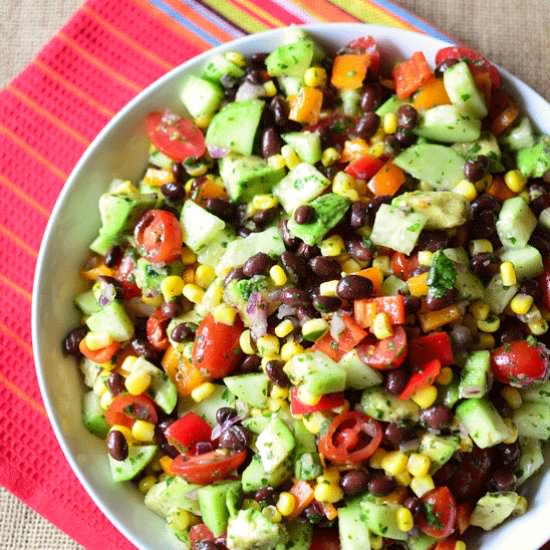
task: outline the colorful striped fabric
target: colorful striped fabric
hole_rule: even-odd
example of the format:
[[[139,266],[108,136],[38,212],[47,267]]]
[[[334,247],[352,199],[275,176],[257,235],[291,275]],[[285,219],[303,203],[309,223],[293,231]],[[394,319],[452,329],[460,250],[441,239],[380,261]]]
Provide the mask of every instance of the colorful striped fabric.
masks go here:
[[[92,503],[70,470],[55,440],[42,405],[34,373],[30,326],[30,308],[33,271],[42,234],[54,203],[72,168],[97,133],[119,109],[141,90],[171,68],[205,50],[245,34],[291,24],[330,21],[364,21],[424,32],[444,39],[448,37],[431,25],[388,0],[121,0],[89,0],[25,70],[1,92],[0,98],[0,289],[0,424],[3,433],[0,442],[0,483],[88,549],[122,549],[131,547]]]

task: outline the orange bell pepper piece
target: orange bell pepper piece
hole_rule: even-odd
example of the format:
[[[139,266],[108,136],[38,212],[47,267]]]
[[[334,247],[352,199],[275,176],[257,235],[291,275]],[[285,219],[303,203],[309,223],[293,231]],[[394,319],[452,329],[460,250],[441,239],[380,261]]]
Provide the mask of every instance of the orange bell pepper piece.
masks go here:
[[[356,138],[352,139],[345,140],[344,146],[341,157],[341,162],[352,162],[364,156],[369,154],[369,145],[364,139],[360,138]]]
[[[375,294],[379,294],[381,290],[383,280],[383,276],[382,272],[379,268],[375,267],[369,267],[353,274],[364,277],[368,279],[372,282],[373,286],[373,290]]]
[[[357,300],[354,301],[354,316],[355,320],[360,326],[368,328],[372,326],[377,313],[386,312],[390,318],[391,325],[399,325],[404,323],[406,319],[405,303],[403,295],[387,296]]]
[[[487,189],[487,193],[493,196],[502,202],[506,200],[515,196],[515,193],[505,184],[504,179],[502,175],[494,175],[492,182]]]
[[[495,95],[492,102],[490,115],[491,119],[490,131],[496,136],[498,136],[507,130],[515,121],[519,115],[519,110],[518,106],[512,97],[505,92],[499,90]]]
[[[207,200],[211,198],[217,198],[226,200],[228,199],[228,195],[224,187],[217,182],[213,178],[207,177],[200,181],[198,183],[192,190],[191,197],[194,201],[202,206],[205,206]]]
[[[360,87],[367,73],[368,68],[370,64],[370,56],[367,54],[343,54],[335,57],[333,64],[331,82],[336,89],[355,89]]]
[[[302,123],[309,124],[316,124],[319,119],[323,98],[323,93],[319,90],[315,88],[303,86],[298,95],[290,99],[291,109],[290,107],[289,119]]]
[[[393,196],[406,180],[405,173],[397,166],[390,161],[388,161],[371,179],[368,184],[369,190],[376,196]]]
[[[428,285],[427,283],[429,274],[430,273],[426,272],[419,275],[411,277],[407,280],[407,284],[411,295],[418,297],[426,296],[428,293]]]
[[[410,59],[397,64],[394,68],[392,74],[396,89],[396,93],[399,99],[406,99],[423,86],[427,84],[430,80],[435,77],[422,52],[415,52]]]
[[[491,105],[492,93],[492,83],[491,76],[489,71],[479,71],[472,74],[477,87],[482,93],[484,97],[486,105],[489,107]]]
[[[191,391],[200,385],[203,381],[203,377],[199,370],[191,364],[189,360],[182,355],[180,355],[176,349],[171,346],[165,352],[161,361],[161,365],[168,376],[176,385],[179,395],[184,396],[190,395]]]
[[[106,363],[110,361],[113,357],[120,347],[120,342],[114,342],[102,348],[96,350],[92,350],[88,348],[87,344],[85,339],[81,339],[79,346],[79,350],[81,354],[95,363],[100,364]]]
[[[296,498],[296,505],[294,511],[289,517],[293,519],[299,516],[314,500],[314,491],[310,484],[302,480],[296,480],[289,492]]]
[[[462,313],[458,305],[452,305],[439,310],[419,313],[419,318],[422,329],[425,332],[429,332],[434,330],[459,319],[462,317]]]
[[[451,103],[444,86],[442,79],[437,79],[437,78],[428,82],[426,85],[419,89],[414,98],[413,105],[417,110],[424,110],[435,106],[449,104]]]

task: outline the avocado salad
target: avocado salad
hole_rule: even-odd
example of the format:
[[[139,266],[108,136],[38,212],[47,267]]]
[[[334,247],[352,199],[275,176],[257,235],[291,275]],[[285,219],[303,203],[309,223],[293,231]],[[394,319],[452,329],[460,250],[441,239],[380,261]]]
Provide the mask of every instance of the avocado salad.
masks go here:
[[[87,389],[82,401],[82,418],[87,431],[104,440],[114,482],[133,481],[151,511],[163,517],[183,550],[346,550],[391,548],[465,550],[469,531],[492,529],[529,507],[520,486],[543,466],[542,442],[550,438],[549,330],[550,310],[550,137],[538,134],[489,61],[468,47],[445,47],[437,53],[433,67],[420,51],[390,67],[371,36],[359,37],[340,50],[330,52],[301,30],[289,28],[288,39],[272,51],[245,56],[237,50],[211,56],[198,74],[184,77],[180,87],[181,112],[150,112],[143,124],[150,144],[140,181],[115,179],[99,200],[101,226],[80,273],[88,288],[75,298],[82,323],[67,334],[63,349],[76,357]]]

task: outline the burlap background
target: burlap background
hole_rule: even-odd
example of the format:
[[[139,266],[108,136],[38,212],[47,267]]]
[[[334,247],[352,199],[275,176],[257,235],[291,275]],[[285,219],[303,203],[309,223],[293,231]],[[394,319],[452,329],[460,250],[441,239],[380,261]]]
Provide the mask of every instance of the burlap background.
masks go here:
[[[478,49],[528,83],[550,100],[550,0],[400,0],[401,4],[434,23],[452,35]],[[4,85],[28,63],[42,45],[54,34],[81,2],[76,0],[0,0],[0,35],[2,39],[0,69],[0,86]],[[0,550],[60,550],[80,548],[77,544],[8,493],[0,488]]]

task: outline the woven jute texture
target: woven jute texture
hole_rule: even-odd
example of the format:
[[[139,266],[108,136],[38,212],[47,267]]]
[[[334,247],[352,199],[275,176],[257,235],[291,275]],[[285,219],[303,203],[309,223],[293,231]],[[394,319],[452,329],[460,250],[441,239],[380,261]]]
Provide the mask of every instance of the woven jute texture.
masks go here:
[[[459,40],[478,49],[528,83],[550,101],[550,0],[400,0],[402,5],[435,24]],[[0,34],[1,38],[0,87],[4,85],[31,60],[41,46],[52,36],[80,4],[80,0],[0,0]],[[4,490],[0,488],[0,550],[63,550],[81,548],[70,539]]]

